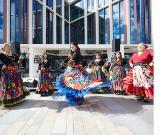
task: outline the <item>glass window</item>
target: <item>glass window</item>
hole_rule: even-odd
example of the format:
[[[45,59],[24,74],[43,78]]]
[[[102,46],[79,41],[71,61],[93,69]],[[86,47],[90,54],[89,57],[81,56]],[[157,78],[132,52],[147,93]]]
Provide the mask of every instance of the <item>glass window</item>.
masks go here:
[[[0,43],[3,43],[3,0],[0,0]]]
[[[3,16],[0,16],[0,43],[3,43]]]
[[[69,6],[66,2],[65,4],[65,10],[64,15],[65,13],[65,19],[69,21]]]
[[[88,37],[88,44],[95,44],[96,42],[96,25],[95,14],[92,14],[88,16],[87,19],[87,23]]]
[[[62,0],[56,0],[56,12],[60,15],[62,15]]]
[[[33,0],[33,43],[36,44],[42,44],[43,42],[43,15],[42,17],[43,13],[43,9],[42,5],[35,0]]]
[[[46,5],[51,8],[53,9],[53,0],[46,0]]]
[[[56,29],[56,33],[57,39],[56,43],[59,44],[63,43],[62,42],[62,19],[58,16],[56,17],[57,21],[56,26],[57,24]]]
[[[109,8],[106,8],[99,11],[99,43],[102,44],[109,44],[110,42],[110,32],[109,17]]]
[[[144,0],[130,0],[130,30],[131,34],[130,32],[131,38],[130,36],[131,44],[135,44],[141,42],[143,42],[149,44],[151,43],[151,36],[150,32],[151,34],[150,19],[150,1],[148,0],[142,1]]]
[[[0,0],[0,15],[3,15],[3,0]]]
[[[65,44],[69,44],[69,23],[65,22]]]
[[[46,13],[46,43],[49,44],[53,44],[53,13],[49,10],[47,8]]]
[[[27,26],[27,0],[19,0],[21,1],[14,0],[10,0],[10,18],[12,23],[10,25],[10,32],[11,30],[10,35],[11,41],[17,43],[27,43],[27,33],[28,35]],[[20,5],[22,6],[19,6]]]
[[[71,19],[70,17],[71,21],[72,21],[80,17],[84,16],[84,0],[81,0],[71,5],[70,6],[70,15]]]
[[[126,18],[124,17],[128,16],[124,13],[126,13],[124,9],[125,9],[124,6],[124,1],[120,1],[122,2],[119,2],[113,5],[113,38],[116,39],[117,39],[117,38],[121,40],[121,43],[126,43],[127,41],[127,31],[126,33],[127,29],[127,26],[125,26],[125,22]]]
[[[84,44],[84,19],[79,19],[81,20],[77,20],[76,22],[71,23],[71,33],[70,31],[71,35],[71,42],[76,42],[80,44]]]
[[[119,3],[115,4],[113,6],[113,38],[115,39],[116,38],[120,38],[119,35]]]
[[[98,0],[98,6],[99,8],[104,7],[105,3],[105,0]]]
[[[96,6],[95,2],[93,1],[95,0],[87,0],[87,12],[90,13],[88,12],[93,12],[95,10]]]

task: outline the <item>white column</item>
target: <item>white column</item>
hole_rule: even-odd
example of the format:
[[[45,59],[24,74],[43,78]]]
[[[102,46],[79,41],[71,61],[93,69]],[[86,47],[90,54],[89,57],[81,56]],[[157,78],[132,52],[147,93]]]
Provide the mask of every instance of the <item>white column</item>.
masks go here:
[[[112,11],[112,0],[109,0],[109,10],[110,24],[110,44],[112,44],[113,36],[113,24]]]
[[[99,43],[99,21],[98,8],[98,0],[96,0],[96,45],[100,44]]]
[[[46,5],[46,0],[43,0],[43,18],[42,16],[43,20],[43,44],[46,44],[46,8],[45,3]]]
[[[160,130],[159,126],[160,122],[160,108],[159,110],[160,100],[159,96],[160,94],[160,82],[159,84],[160,80],[160,76],[158,74],[160,67],[160,44],[159,46],[160,42],[160,21],[159,12],[158,12],[160,8],[160,1],[158,0],[152,0],[151,2],[150,0],[151,6],[151,21],[152,39],[152,43],[154,46],[155,55],[154,58],[155,62],[154,60],[154,134],[158,135],[159,133],[160,135]]]
[[[34,0],[28,0],[28,17],[29,15],[28,19],[28,23],[27,21],[28,25],[28,35],[29,33],[28,38],[28,43],[31,44],[32,44],[32,33],[33,35],[32,28],[32,20],[33,22],[32,17],[32,10],[33,12],[32,7],[32,1]]]
[[[62,0],[62,44],[64,44],[64,41],[65,37],[64,39],[65,35],[65,26],[64,23],[65,25],[64,18],[65,18],[64,13],[64,9],[65,5],[64,4],[64,0]]]
[[[56,44],[56,36],[57,38],[56,33],[56,21],[57,23],[56,18],[56,0],[54,0],[53,3],[53,8],[54,12],[53,17],[53,30],[54,40],[54,44]]]
[[[70,4],[69,7],[69,45],[71,41],[71,33],[70,35],[71,31],[71,29],[70,31],[71,27],[70,24],[71,26],[70,19]]]
[[[34,49],[30,47],[29,50],[29,78],[33,78],[34,76],[34,72],[35,72],[33,67],[34,63]]]
[[[9,44],[10,40],[10,0],[7,0],[7,35],[6,35],[7,37],[7,41]]]
[[[127,16],[127,43],[129,46],[130,42],[130,1],[126,1],[127,11],[126,10]]]
[[[87,0],[85,0],[84,3],[84,23],[85,37],[85,44],[87,44],[88,40],[87,36],[88,38],[88,34],[87,29],[88,31],[87,24]]]

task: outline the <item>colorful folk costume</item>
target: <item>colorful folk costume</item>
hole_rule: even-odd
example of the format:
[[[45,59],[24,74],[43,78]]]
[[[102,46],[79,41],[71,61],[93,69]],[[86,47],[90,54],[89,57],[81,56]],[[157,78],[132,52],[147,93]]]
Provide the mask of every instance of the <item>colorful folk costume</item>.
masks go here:
[[[105,67],[104,66],[104,61],[101,59],[96,59],[94,62],[95,67],[94,68],[95,81],[100,82],[106,82],[107,79],[109,82],[109,73]],[[99,93],[106,93],[108,89],[107,87],[107,89],[105,88],[101,89],[99,91],[99,89],[94,91],[94,92]]]
[[[133,87],[134,95],[136,95],[137,96],[139,100],[149,101],[153,99],[153,67],[150,67],[149,64],[153,62],[153,51],[151,50],[146,50],[140,55],[138,55],[138,52],[134,53],[129,61],[129,62],[133,64]]]
[[[128,94],[133,94],[133,74],[132,69],[127,69],[126,72],[126,76],[123,80],[123,90],[125,90],[125,93]]]
[[[19,59],[17,55],[13,54],[10,56],[2,53],[1,52],[0,57],[1,62],[2,60],[3,66],[1,70],[1,74],[0,93],[0,105],[5,106],[13,105],[21,101],[25,98],[26,95],[29,95],[29,93],[26,89],[26,88],[23,83],[23,81],[21,77],[21,75],[18,68],[18,61]]]
[[[90,91],[92,91],[96,89],[100,89],[106,87],[110,87],[110,83],[108,81],[104,82],[106,83],[100,82],[95,81],[86,70],[82,67],[81,62],[81,56],[80,51],[76,51],[78,52],[74,52],[71,54],[71,58],[68,62],[68,66],[64,73],[65,74],[60,75],[58,79],[56,81],[56,88],[60,94],[61,94],[65,95],[68,103],[70,104],[79,105],[83,103],[84,101],[84,95],[88,93]]]
[[[125,76],[125,70],[126,60],[122,58],[120,61],[116,61],[116,59],[111,66],[110,70],[111,78],[112,88],[115,94],[125,94],[125,91],[123,89],[123,79]]]
[[[52,94],[54,90],[53,87],[51,76],[51,74],[50,65],[48,60],[44,61],[41,61],[39,65],[39,79],[38,90],[37,88],[36,93],[40,93],[42,97],[43,96],[48,96]]]

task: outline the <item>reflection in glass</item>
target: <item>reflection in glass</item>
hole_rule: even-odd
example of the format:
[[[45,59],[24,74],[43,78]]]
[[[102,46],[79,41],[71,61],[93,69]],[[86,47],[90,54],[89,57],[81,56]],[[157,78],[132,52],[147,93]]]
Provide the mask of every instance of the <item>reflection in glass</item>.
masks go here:
[[[119,3],[115,4],[113,6],[113,38],[116,39],[116,38],[120,38],[119,35]]]
[[[69,23],[65,22],[65,44],[69,44]]]
[[[56,24],[56,34],[57,38],[56,42],[57,44],[61,44],[62,42],[62,20],[58,15],[56,18],[57,23]]]
[[[75,22],[71,23],[71,42],[76,42],[80,44],[84,44],[84,19],[81,19]]]
[[[95,10],[96,6],[95,1],[93,0],[87,0],[87,12],[90,13],[88,12],[93,12]]]
[[[105,3],[105,0],[98,0],[98,6],[99,8],[104,7]]]
[[[62,15],[62,0],[56,0],[56,12],[60,15]]]
[[[19,43],[27,43],[27,37],[28,33],[27,28],[27,2],[29,1],[25,0],[10,0],[10,18],[12,23],[10,25],[10,37],[12,42]],[[18,5],[23,5],[21,6]]]
[[[53,0],[46,0],[46,5],[51,8],[53,9]]]
[[[99,43],[102,44],[109,44],[110,42],[110,32],[109,17],[109,8],[106,8],[99,11]]]
[[[95,14],[92,14],[88,16],[87,19],[87,23],[88,37],[87,35],[88,39],[88,44],[95,44],[96,42],[96,27]]]
[[[33,0],[33,43],[36,44],[42,44],[43,42],[43,15],[42,17],[43,13],[43,9],[42,5],[35,0]]]
[[[137,1],[133,0],[130,0],[130,30],[131,33],[129,34],[131,35],[130,38],[132,44],[137,44],[135,43],[143,42],[149,44],[151,43],[151,29],[150,24],[151,26],[150,21],[150,1],[148,0],[135,0]]]
[[[52,44],[53,42],[53,14],[54,13],[50,12],[50,10],[46,10],[46,43],[48,44]]]
[[[71,5],[70,6],[70,15],[71,19],[70,17],[71,21],[72,21],[80,17],[84,16],[84,0],[81,0]]]
[[[125,11],[124,10],[124,1],[121,1],[113,5],[113,38],[115,39],[120,38],[122,44],[123,43],[127,43],[127,34],[126,30],[127,26],[125,24],[126,16],[127,16]]]
[[[0,43],[3,43],[3,10],[4,12],[3,5],[3,0],[0,0]]]
[[[65,4],[65,10],[64,15],[65,13],[65,19],[69,21],[69,6],[66,2]]]

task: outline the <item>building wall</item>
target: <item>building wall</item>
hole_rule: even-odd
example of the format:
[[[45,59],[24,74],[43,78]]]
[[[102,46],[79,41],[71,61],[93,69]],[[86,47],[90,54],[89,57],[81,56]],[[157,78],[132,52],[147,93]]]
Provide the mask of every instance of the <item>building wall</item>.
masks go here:
[[[0,27],[1,38],[0,43],[6,42],[6,36],[10,36],[10,41],[15,42],[26,44],[30,41],[34,44],[67,44],[72,41],[77,42],[80,44],[110,44],[113,38],[120,38],[122,44],[136,44],[140,42],[144,42],[151,45],[151,30],[150,7],[150,0],[81,0],[74,3],[68,3],[64,0],[29,0],[9,0],[5,1],[1,0],[0,9],[0,16],[1,20]],[[6,22],[10,22],[10,35],[5,32]],[[7,20],[7,15],[10,17]],[[30,21],[33,24],[29,25]]]

